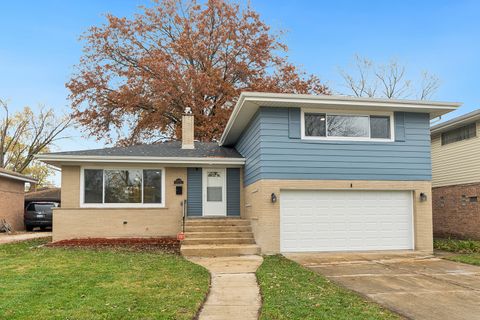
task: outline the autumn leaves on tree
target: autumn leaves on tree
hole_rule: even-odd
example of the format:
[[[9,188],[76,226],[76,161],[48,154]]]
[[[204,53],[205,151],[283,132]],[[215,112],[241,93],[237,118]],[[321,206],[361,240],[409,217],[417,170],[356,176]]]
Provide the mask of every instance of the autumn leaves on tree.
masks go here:
[[[224,0],[209,0],[200,5],[194,1],[165,0],[155,2],[131,19],[106,15],[107,23],[98,27],[93,27],[81,38],[85,41],[84,53],[71,80],[67,83],[74,111],[74,117],[95,137],[123,145],[144,142],[152,142],[167,138],[180,138],[181,131],[180,124],[181,114],[186,107],[190,107],[196,117],[195,139],[209,141],[219,138],[241,91],[254,91],[296,93],[329,94],[328,90],[315,76],[307,74],[288,61],[286,55],[287,47],[280,39],[281,33],[274,33],[249,6],[243,7],[235,3]]]

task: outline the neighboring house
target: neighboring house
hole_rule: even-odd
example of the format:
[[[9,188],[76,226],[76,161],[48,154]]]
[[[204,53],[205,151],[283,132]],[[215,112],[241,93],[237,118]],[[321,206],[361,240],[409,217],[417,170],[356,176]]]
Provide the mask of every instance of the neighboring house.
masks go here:
[[[256,243],[264,253],[311,251],[391,250],[400,249],[432,250],[431,171],[429,120],[456,109],[460,104],[452,103],[354,98],[335,96],[257,93],[242,93],[234,109],[219,143],[193,142],[193,115],[183,115],[183,141],[175,142],[38,155],[38,159],[62,169],[62,207],[54,210],[54,240],[89,237],[145,237],[174,236],[182,229],[182,200],[188,200],[187,210],[188,218],[190,244],[207,232],[213,232],[207,236],[220,238],[211,243],[234,243],[233,231],[249,231],[250,226],[239,224],[238,219],[231,219],[231,225],[219,230],[208,217],[240,217],[251,225]],[[183,182],[183,192],[177,188]],[[200,243],[210,243],[204,239]]]
[[[480,188],[480,109],[436,125],[431,128],[432,152],[432,167],[433,177],[432,181],[433,191],[433,214],[434,236],[441,237],[474,238],[480,240],[480,210],[479,206]]]
[[[14,231],[24,230],[24,205],[25,183],[38,183],[35,179],[6,169],[0,168],[0,220],[4,219],[11,226]]]
[[[30,191],[25,194],[25,207],[31,202],[55,202],[60,203],[61,201],[61,189],[59,188],[53,188],[47,187],[49,188],[45,188],[39,189],[35,191]]]

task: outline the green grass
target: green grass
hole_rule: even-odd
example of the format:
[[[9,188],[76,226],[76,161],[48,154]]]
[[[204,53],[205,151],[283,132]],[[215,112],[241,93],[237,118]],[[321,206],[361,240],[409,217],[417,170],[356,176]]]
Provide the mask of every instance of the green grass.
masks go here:
[[[443,239],[434,239],[434,249],[458,253],[480,253],[480,241],[470,240]]]
[[[478,254],[463,254],[450,257],[447,257],[446,259],[454,261],[459,262],[480,266],[480,254],[476,253]]]
[[[257,275],[263,298],[263,303],[260,320],[295,319],[398,319],[400,318],[396,315],[374,303],[366,300],[352,292],[335,285],[324,277],[295,263],[281,256],[266,256],[262,265],[257,271]]]
[[[188,261],[177,255],[158,252],[143,252],[120,249],[81,249],[40,247],[48,240],[35,240],[20,243],[0,245],[0,319],[90,319],[192,319],[206,296],[209,285],[209,275],[207,270]]]
[[[467,240],[445,239],[434,239],[434,248],[437,250],[441,250],[455,253],[459,253],[459,255],[447,256],[445,259],[453,261],[465,263],[475,265],[480,265],[480,241],[474,240]]]

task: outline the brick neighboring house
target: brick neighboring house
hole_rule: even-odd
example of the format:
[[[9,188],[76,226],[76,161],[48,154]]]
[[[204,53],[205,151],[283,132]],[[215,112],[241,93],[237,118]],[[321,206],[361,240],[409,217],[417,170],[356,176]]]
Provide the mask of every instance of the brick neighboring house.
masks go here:
[[[480,134],[479,130],[480,110],[477,110],[431,127],[432,159],[432,165],[433,229],[435,237],[447,237],[480,239],[480,206],[479,202],[480,192]]]
[[[24,230],[24,223],[23,218],[24,210],[25,182],[32,183],[38,182],[32,178],[6,169],[0,168],[0,220],[5,219],[12,227],[14,231],[20,230]]]

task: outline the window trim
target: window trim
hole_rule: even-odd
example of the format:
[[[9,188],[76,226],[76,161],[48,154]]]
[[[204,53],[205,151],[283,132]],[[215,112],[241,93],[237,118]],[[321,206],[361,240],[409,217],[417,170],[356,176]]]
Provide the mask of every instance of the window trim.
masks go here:
[[[165,194],[165,173],[166,171],[164,167],[136,167],[114,166],[102,167],[104,166],[81,166],[80,175],[80,208],[165,208],[166,201]],[[142,170],[142,176],[141,203],[105,203],[105,170]],[[144,188],[143,187],[143,170],[161,170],[162,174],[162,203],[143,203]],[[89,169],[98,170],[102,170],[103,175],[102,186],[102,203],[85,203],[84,200],[84,171]]]
[[[349,141],[372,142],[395,142],[395,133],[394,112],[365,111],[355,110],[344,110],[322,109],[317,109],[301,108],[301,139],[304,140],[336,141]],[[368,126],[369,137],[341,137],[333,136],[331,137],[327,136],[323,137],[319,136],[309,136],[305,135],[305,113],[312,113],[325,114],[327,119],[328,115],[337,115],[360,116],[368,116],[369,120],[369,128]],[[370,138],[370,116],[385,116],[390,118],[390,138],[386,139],[378,138]]]

